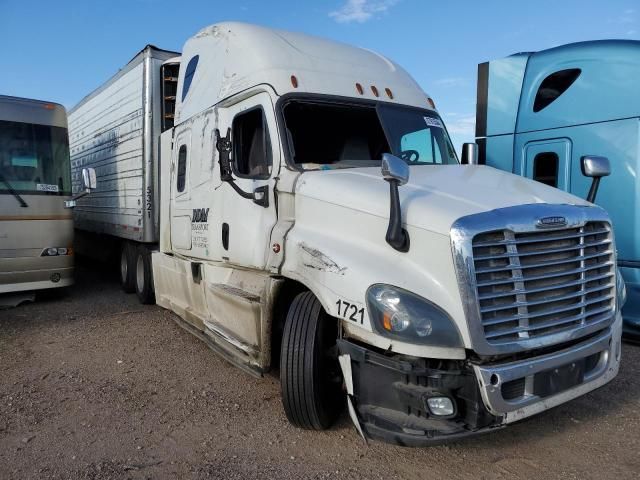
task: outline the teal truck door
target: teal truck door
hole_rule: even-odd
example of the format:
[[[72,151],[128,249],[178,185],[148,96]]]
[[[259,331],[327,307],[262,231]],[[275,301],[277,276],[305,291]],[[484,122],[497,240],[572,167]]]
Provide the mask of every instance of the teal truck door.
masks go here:
[[[569,191],[570,179],[571,141],[567,138],[557,138],[559,139],[540,140],[524,143],[521,163],[519,166],[520,170],[515,172],[516,173],[565,191]]]

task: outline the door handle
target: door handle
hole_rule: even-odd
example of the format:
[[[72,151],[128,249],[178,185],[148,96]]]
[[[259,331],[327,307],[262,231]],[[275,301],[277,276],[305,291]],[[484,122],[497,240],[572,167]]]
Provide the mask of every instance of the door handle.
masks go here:
[[[253,202],[267,209],[269,205],[269,189],[268,185],[264,185],[254,189],[253,194]]]

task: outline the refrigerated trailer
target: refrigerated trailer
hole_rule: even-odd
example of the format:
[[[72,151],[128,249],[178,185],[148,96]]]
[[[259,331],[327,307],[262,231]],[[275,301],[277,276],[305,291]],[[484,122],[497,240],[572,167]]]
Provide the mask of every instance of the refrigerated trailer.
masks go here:
[[[328,428],[345,405],[361,434],[405,445],[423,445],[496,429],[585,394],[613,379],[619,369],[621,318],[614,240],[608,215],[601,208],[549,186],[485,166],[460,164],[433,101],[399,65],[377,53],[311,36],[238,23],[219,23],[203,29],[185,43],[181,56],[147,47],[129,65],[70,112],[74,180],[83,168],[95,167],[99,184],[96,193],[78,202],[78,227],[93,234],[95,250],[108,239],[120,246],[122,285],[135,288],[141,300],[176,312],[176,321],[232,363],[257,376],[279,364],[284,410],[292,424],[311,429]],[[170,68],[178,72],[175,96],[165,92]],[[161,108],[175,97],[173,124],[161,125],[169,113]]]
[[[0,294],[64,287],[73,284],[73,221],[71,211],[64,205],[71,197],[71,186],[66,111],[62,105],[37,100],[0,95]]]
[[[116,255],[121,263],[122,284],[126,292],[135,292],[133,272],[137,245],[155,246],[159,240],[159,138],[161,131],[173,127],[173,120],[178,70],[179,54],[148,45],[110,80],[86,97],[69,112],[71,134],[70,146],[74,192],[82,189],[82,169],[93,166],[99,173],[99,188],[76,205],[74,215],[78,237],[76,241],[79,253],[100,258]]]

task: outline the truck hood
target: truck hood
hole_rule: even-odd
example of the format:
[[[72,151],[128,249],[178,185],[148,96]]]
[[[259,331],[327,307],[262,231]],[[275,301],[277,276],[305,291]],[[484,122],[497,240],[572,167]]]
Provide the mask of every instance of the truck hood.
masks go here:
[[[482,165],[426,165],[411,167],[409,183],[400,187],[400,194],[404,224],[442,234],[448,235],[452,224],[458,219],[468,215],[516,205],[542,203],[581,205],[590,205],[585,200],[538,182]],[[296,194],[385,218],[389,217],[389,184],[383,180],[378,167],[309,171],[302,174],[296,185]]]

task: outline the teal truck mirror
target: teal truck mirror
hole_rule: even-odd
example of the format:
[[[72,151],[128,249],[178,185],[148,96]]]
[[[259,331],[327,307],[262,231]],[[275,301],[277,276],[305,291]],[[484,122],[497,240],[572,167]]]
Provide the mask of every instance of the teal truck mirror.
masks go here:
[[[589,155],[581,157],[581,167],[583,175],[587,177],[593,178],[592,183],[587,198],[589,202],[594,203],[601,178],[605,176],[609,176],[611,172],[610,163],[608,158],[600,156],[591,156]]]
[[[478,163],[478,143],[463,143],[462,149],[461,162],[462,164],[477,165]]]

